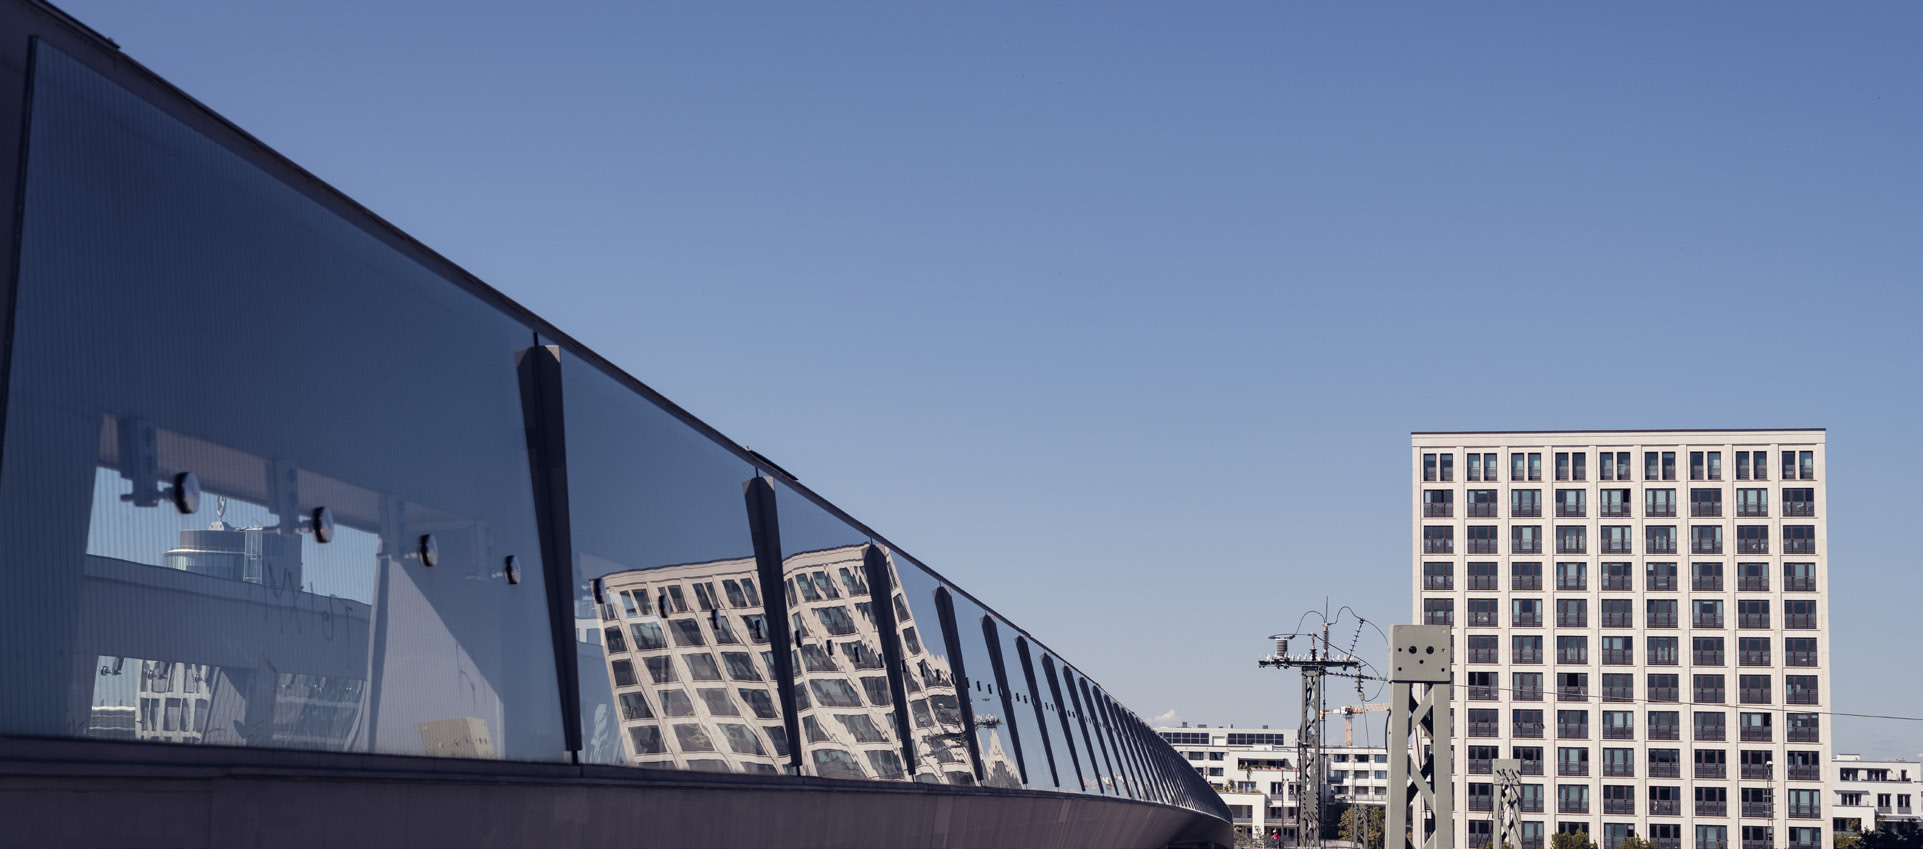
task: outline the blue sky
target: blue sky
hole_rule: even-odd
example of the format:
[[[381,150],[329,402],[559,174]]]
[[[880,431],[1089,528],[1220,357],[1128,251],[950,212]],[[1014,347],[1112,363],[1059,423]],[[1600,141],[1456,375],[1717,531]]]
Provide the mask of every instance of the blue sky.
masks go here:
[[[1328,599],[1386,623],[1410,617],[1407,434],[1413,430],[1827,426],[1834,688],[1839,710],[1923,715],[1911,624],[1923,591],[1906,475],[1919,451],[1923,234],[1923,5],[1886,3],[1356,5],[1310,4],[865,5],[137,2],[65,0],[61,5],[211,107],[809,484],[1062,650],[1137,711],[1217,724],[1294,726],[1294,680],[1253,666],[1267,636]],[[1923,753],[1923,723],[1838,720],[1838,751]]]

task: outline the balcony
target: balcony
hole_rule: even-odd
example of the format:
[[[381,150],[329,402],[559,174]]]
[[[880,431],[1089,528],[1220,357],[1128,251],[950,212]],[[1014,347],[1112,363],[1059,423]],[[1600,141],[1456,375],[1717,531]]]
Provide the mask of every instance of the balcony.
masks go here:
[[[1695,613],[1692,618],[1693,627],[1700,628],[1724,628],[1724,616],[1719,613]]]
[[[1513,504],[1511,514],[1512,518],[1541,518],[1541,513],[1540,502],[1535,503]]]
[[[1467,554],[1499,554],[1498,542],[1493,539],[1467,539]]]
[[[1477,663],[1494,664],[1499,663],[1499,649],[1478,649],[1468,649],[1468,663]]]
[[[1512,554],[1541,554],[1541,544],[1539,540],[1531,539],[1514,539],[1512,542]]]
[[[1424,624],[1428,625],[1445,626],[1449,626],[1453,625],[1453,611],[1449,610],[1433,610],[1425,612]]]
[[[1677,581],[1675,575],[1648,575],[1646,582],[1646,591],[1673,591],[1677,589]],[[1652,549],[1650,553],[1659,553]]]
[[[1557,690],[1557,701],[1576,701],[1580,702],[1588,700],[1588,689],[1586,685],[1558,685]]]
[[[1670,816],[1680,816],[1681,805],[1678,800],[1670,799],[1663,800],[1652,799],[1648,801],[1649,815]],[[1679,845],[1676,839],[1671,838],[1671,847]],[[1658,846],[1662,845],[1658,838]]]
[[[1723,584],[1721,575],[1700,575],[1692,577],[1692,591],[1721,591]]]
[[[1690,517],[1705,517],[1718,518],[1723,515],[1722,503],[1718,502],[1691,502]]]
[[[1601,616],[1601,627],[1608,628],[1634,628],[1633,613],[1623,612],[1603,612]]]
[[[1773,742],[1773,726],[1752,726],[1746,725],[1741,727],[1740,738],[1742,742]]]
[[[1681,841],[1680,837],[1657,837],[1650,840],[1654,849],[1681,849]],[[1673,811],[1671,815],[1675,815]]]
[[[1497,688],[1490,686],[1472,686],[1468,687],[1468,699],[1478,701],[1498,701]]]
[[[1467,625],[1471,627],[1499,627],[1499,621],[1496,613],[1484,611],[1470,611],[1467,615]]]
[[[1820,729],[1814,726],[1801,728],[1795,727],[1789,728],[1786,733],[1786,741],[1794,743],[1800,742],[1807,743],[1815,743],[1820,742]]]
[[[1484,758],[1469,758],[1467,761],[1468,774],[1475,775],[1486,775],[1493,774],[1492,759]]]
[[[1561,554],[1586,554],[1586,542],[1579,540],[1558,539],[1556,549],[1556,553]]]
[[[1559,799],[1558,813],[1567,813],[1586,814],[1589,810],[1589,805],[1586,799]]]
[[[1541,575],[1512,575],[1512,591],[1540,591],[1542,587]]]
[[[1631,541],[1623,539],[1609,539],[1605,538],[1601,542],[1600,554],[1633,554],[1633,548]]]
[[[1544,838],[1540,835],[1529,835],[1520,838],[1521,845],[1518,849],[1543,849],[1544,845]],[[1536,810],[1540,812],[1540,803],[1537,803]]]
[[[1769,688],[1741,688],[1739,694],[1740,704],[1768,704],[1772,702]]]
[[[1700,742],[1720,742],[1726,740],[1726,726],[1695,726],[1693,730],[1693,740]]]
[[[1521,760],[1520,774],[1539,776],[1543,774],[1543,762],[1538,759],[1533,760],[1527,759]]]
[[[1517,686],[1512,693],[1512,699],[1516,701],[1525,701],[1538,702],[1543,700],[1543,690],[1539,687],[1529,687]]]
[[[1662,763],[1653,762],[1648,765],[1648,775],[1652,778],[1681,778],[1680,764],[1673,762]],[[1651,800],[1651,814],[1664,813],[1656,809],[1656,805],[1663,804],[1657,800]],[[1673,799],[1667,802],[1673,807],[1677,804]],[[1672,807],[1669,813],[1677,813],[1679,809]]]
[[[1795,819],[1819,819],[1821,815],[1819,806],[1801,805],[1789,805],[1788,810],[1788,818]]]
[[[1543,738],[1544,723],[1539,722],[1516,722],[1513,727],[1512,736],[1522,738]],[[1496,736],[1492,734],[1488,736]]]
[[[1558,502],[1556,509],[1556,516],[1560,518],[1584,518],[1586,515],[1585,505],[1580,503],[1572,504]]]
[[[1717,817],[1726,816],[1727,806],[1725,802],[1699,801],[1695,802],[1695,816],[1702,817],[1710,816]]]
[[[1679,687],[1669,687],[1649,686],[1648,691],[1648,697],[1651,702],[1659,702],[1674,703],[1678,701],[1679,693]]]
[[[1479,590],[1494,591],[1498,589],[1498,582],[1495,575],[1472,575],[1467,576],[1467,589],[1474,591]]]
[[[1587,613],[1570,613],[1558,612],[1556,620],[1557,627],[1587,627]],[[1585,662],[1580,660],[1571,662]]]
[[[1481,503],[1471,502],[1466,505],[1467,516],[1474,518],[1478,517],[1485,518],[1494,518],[1498,516],[1498,506],[1494,503]]]
[[[1599,504],[1598,515],[1605,518],[1628,518],[1633,516],[1633,510],[1630,504],[1603,502]]]
[[[1807,689],[1789,690],[1786,695],[1787,704],[1804,705],[1815,705],[1819,703],[1818,694],[1815,690]]]
[[[1453,590],[1453,575],[1424,575],[1424,590]]]
[[[1770,615],[1766,613],[1738,613],[1738,629],[1770,629]]]
[[[1815,613],[1791,613],[1784,616],[1784,628],[1789,629],[1808,630],[1817,628]]]
[[[1603,799],[1603,814],[1635,815],[1635,804],[1633,799]]]
[[[1605,574],[1602,578],[1601,587],[1602,591],[1618,591],[1627,592],[1633,590],[1633,584],[1629,575],[1609,575]]]
[[[1667,503],[1652,503],[1647,506],[1645,513],[1646,518],[1672,518],[1676,516],[1676,510],[1672,501]]]
[[[1741,849],[1776,849],[1771,840],[1767,839],[1751,838],[1743,838],[1741,841]]]
[[[1453,516],[1453,503],[1449,502],[1441,503],[1424,503],[1424,516],[1430,518],[1449,518]]]
[[[1588,739],[1590,735],[1588,725],[1584,723],[1557,723],[1558,739]]]
[[[1770,666],[1770,652],[1766,650],[1761,651],[1753,650],[1739,651],[1739,664],[1747,667],[1754,666],[1763,667]]]
[[[1784,591],[1812,592],[1816,590],[1816,581],[1814,575],[1785,575],[1784,580]]]
[[[1424,539],[1424,554],[1452,554],[1454,550],[1452,539]]]
[[[1561,575],[1557,579],[1556,589],[1560,591],[1581,591],[1586,590],[1586,577],[1581,575],[1571,576]]]
[[[1768,540],[1748,539],[1738,539],[1736,554],[1769,554]]]
[[[1742,816],[1748,818],[1774,818],[1774,804],[1769,802],[1742,802],[1741,806]],[[1772,849],[1766,840],[1762,849]],[[1750,842],[1746,840],[1746,844]]]
[[[1692,661],[1694,665],[1703,666],[1720,666],[1725,665],[1725,653],[1720,650],[1692,650]]]
[[[1499,737],[1499,723],[1473,722],[1468,724],[1468,737],[1491,738]]]
[[[1605,665],[1633,665],[1633,650],[1611,649],[1606,649],[1601,652],[1601,662]]]
[[[1674,628],[1678,626],[1678,614],[1672,612],[1666,613],[1659,612],[1647,614],[1646,628]]]
[[[1559,762],[1558,776],[1585,777],[1589,775],[1588,762]]]
[[[1514,651],[1514,656],[1512,662],[1518,664],[1539,664],[1543,662],[1543,655],[1541,649],[1519,649]]]
[[[1520,802],[1518,806],[1522,812],[1531,813],[1542,813],[1544,805],[1541,797],[1525,797]],[[1537,849],[1540,849],[1540,840],[1538,837]],[[1528,838],[1523,838],[1526,846],[1528,842]]]
[[[1736,514],[1738,517],[1757,518],[1768,518],[1769,512],[1766,504],[1739,503]]]
[[[1745,780],[1773,780],[1773,770],[1771,764],[1741,764],[1741,777]],[[1749,738],[1745,736],[1745,741]]]
[[[1812,651],[1786,651],[1786,666],[1799,667],[1812,667],[1817,666],[1817,653]]]
[[[1813,764],[1791,764],[1786,767],[1787,779],[1793,781],[1821,781],[1821,767]],[[1795,811],[1797,806],[1792,806],[1791,811]],[[1796,816],[1793,812],[1792,817]]]
[[[1815,548],[1814,541],[1809,539],[1789,539],[1784,542],[1783,554],[1787,555],[1806,554],[1815,554]]]
[[[1603,725],[1603,738],[1607,740],[1633,740],[1635,736],[1634,726]]]
[[[1542,619],[1540,614],[1535,612],[1519,612],[1514,615],[1513,627],[1540,627],[1542,623]]]
[[[1471,795],[1468,799],[1468,809],[1471,811],[1481,811],[1485,812],[1493,810],[1493,797],[1485,795]]]
[[[1652,741],[1671,740],[1678,740],[1680,736],[1679,726],[1671,725],[1650,725],[1647,732],[1647,738]]]
[[[1814,517],[1814,503],[1803,501],[1785,501],[1783,505],[1783,516],[1788,517]]]
[[[1726,777],[1726,764],[1720,763],[1696,763],[1694,770],[1694,779],[1722,779]],[[1721,803],[1714,803],[1720,806],[1716,816],[1722,815],[1720,808]],[[1697,815],[1704,815],[1700,809]]]

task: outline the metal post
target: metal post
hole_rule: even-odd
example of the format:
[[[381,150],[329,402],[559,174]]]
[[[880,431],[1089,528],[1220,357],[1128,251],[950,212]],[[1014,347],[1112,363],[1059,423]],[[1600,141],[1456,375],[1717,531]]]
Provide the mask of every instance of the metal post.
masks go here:
[[[1322,813],[1321,794],[1325,769],[1322,759],[1321,713],[1323,702],[1323,669],[1315,667],[1304,667],[1302,679],[1302,706],[1298,737],[1298,776],[1299,782],[1297,823],[1297,846],[1318,847],[1322,845],[1321,834]]]
[[[1520,828],[1521,762],[1518,758],[1492,760],[1492,769],[1495,784],[1492,838],[1493,844],[1492,849],[1519,849],[1521,842]]]
[[[1453,663],[1449,627],[1398,625],[1390,629],[1389,679],[1392,686],[1390,737],[1391,790],[1386,819],[1385,847],[1400,849],[1454,849],[1452,756],[1449,705]],[[1411,805],[1419,799],[1433,818],[1434,829],[1423,835],[1410,821]]]

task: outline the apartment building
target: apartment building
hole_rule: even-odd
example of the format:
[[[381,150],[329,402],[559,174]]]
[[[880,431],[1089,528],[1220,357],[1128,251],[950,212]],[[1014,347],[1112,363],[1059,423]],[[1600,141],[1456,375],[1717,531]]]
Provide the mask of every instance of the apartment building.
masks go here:
[[[1154,728],[1217,792],[1229,809],[1238,833],[1265,838],[1279,833],[1293,839],[1300,790],[1296,731],[1288,730],[1218,728],[1185,726]],[[1326,783],[1320,797],[1332,818],[1345,804],[1385,804],[1389,794],[1387,748],[1376,746],[1324,746]]]
[[[1833,800],[1832,827],[1837,832],[1858,832],[1888,829],[1900,825],[1915,826],[1923,822],[1918,802],[1923,801],[1923,773],[1916,762],[1904,760],[1864,760],[1860,754],[1839,753],[1831,763]]]
[[[1452,626],[1460,671],[1452,693],[1458,766],[1455,778],[1457,845],[1476,848],[1492,840],[1492,760],[1514,757],[1523,761],[1522,849],[1540,849],[1549,833],[1584,831],[1608,849],[1632,833],[1668,849],[1811,849],[1829,844],[1831,798],[1825,789],[1830,750],[1824,430],[1414,433],[1411,446],[1414,613],[1418,622]]]

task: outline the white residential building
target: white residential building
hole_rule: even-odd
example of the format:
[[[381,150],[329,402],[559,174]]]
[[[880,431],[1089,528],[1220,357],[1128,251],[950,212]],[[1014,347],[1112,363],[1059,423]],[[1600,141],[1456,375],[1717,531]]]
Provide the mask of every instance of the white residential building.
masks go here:
[[[1453,626],[1459,671],[1453,693],[1457,846],[1478,847],[1492,839],[1490,761],[1516,756],[1524,765],[1522,849],[1540,849],[1549,833],[1584,830],[1609,849],[1632,832],[1668,849],[1812,849],[1830,843],[1825,767],[1830,756],[1824,431],[1800,430],[1419,433],[1412,434],[1412,556],[1416,622]]]
[[[1212,786],[1229,806],[1238,833],[1260,837],[1283,835],[1293,837],[1299,790],[1297,733],[1293,730],[1219,728],[1183,726],[1154,728]],[[1388,796],[1388,754],[1384,747],[1324,745],[1326,783],[1320,796],[1332,812],[1347,804],[1384,804]]]
[[[1864,760],[1860,755],[1839,753],[1831,763],[1833,829],[1837,832],[1861,832],[1883,828],[1895,822],[1921,823],[1919,802],[1923,802],[1923,773],[1917,762],[1902,760]]]

